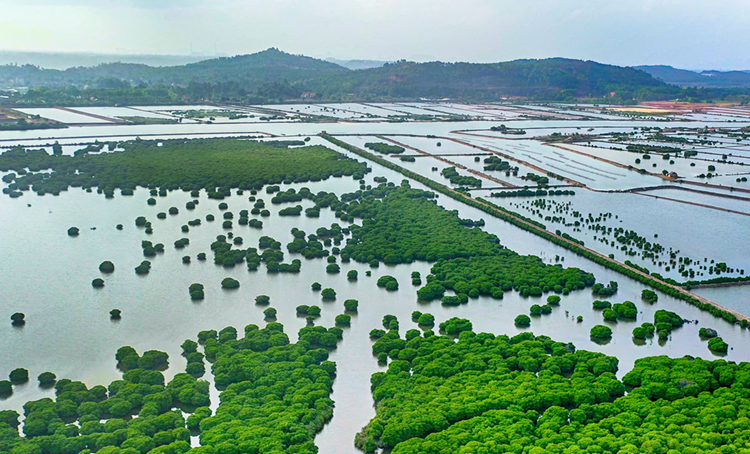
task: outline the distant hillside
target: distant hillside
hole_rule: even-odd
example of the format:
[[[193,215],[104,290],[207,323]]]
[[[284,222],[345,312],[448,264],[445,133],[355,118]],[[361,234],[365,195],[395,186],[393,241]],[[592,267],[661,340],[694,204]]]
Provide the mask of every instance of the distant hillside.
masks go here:
[[[538,60],[521,60],[489,64],[432,62],[420,63],[401,61],[365,69],[351,70],[335,63],[298,55],[289,54],[273,48],[255,54],[213,59],[179,66],[155,67],[141,64],[111,63],[90,67],[77,67],[61,71],[45,69],[34,66],[0,66],[0,87],[48,87],[33,90],[26,96],[15,95],[10,104],[43,105],[73,103],[79,105],[143,102],[243,102],[247,103],[272,102],[304,98],[319,100],[372,100],[402,98],[457,98],[479,100],[498,100],[509,97],[530,97],[538,99],[556,100],[607,96],[613,101],[631,101],[639,93],[658,91],[662,94],[676,90],[645,72],[635,69],[585,61],[557,58]]]
[[[33,65],[41,68],[63,70],[74,67],[89,67],[107,63],[124,63],[143,64],[151,66],[176,66],[205,60],[206,56],[161,55],[117,54],[71,53],[4,51],[0,51],[0,65]]]
[[[574,96],[600,96],[623,89],[630,90],[646,87],[662,87],[664,83],[641,71],[588,61],[555,58],[542,60],[521,60],[492,64],[454,63],[431,62],[427,63],[399,62],[372,69],[342,73],[323,79],[312,80],[309,84],[314,91],[331,94],[335,92],[351,93],[362,96],[423,97],[485,97],[553,95],[563,93]]]
[[[233,82],[247,89],[254,89],[263,84],[284,80],[292,82],[320,76],[327,73],[347,71],[347,69],[332,63],[303,56],[292,55],[275,49],[270,49],[254,54],[212,59],[180,66],[156,67],[139,64],[109,63],[91,67],[76,67],[61,71],[45,69],[30,65],[16,66],[10,65],[0,66],[0,85],[11,86],[63,86],[81,84],[91,84],[105,88],[114,83],[111,79],[128,82],[133,85],[146,84],[176,84]]]
[[[742,71],[730,71],[726,72],[718,71],[706,71],[698,72],[673,68],[674,67],[657,65],[658,66],[638,66],[633,68],[649,73],[654,77],[669,84],[677,85],[685,87],[729,88],[735,87],[744,88],[750,87],[750,73]]]
[[[342,66],[351,70],[357,70],[375,68],[381,67],[390,62],[375,60],[341,60],[333,58],[327,58],[326,61]]]

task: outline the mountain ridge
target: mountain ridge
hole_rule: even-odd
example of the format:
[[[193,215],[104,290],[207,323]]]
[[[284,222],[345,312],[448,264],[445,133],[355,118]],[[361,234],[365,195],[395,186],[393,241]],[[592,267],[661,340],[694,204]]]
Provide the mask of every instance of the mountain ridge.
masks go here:
[[[437,61],[420,63],[402,60],[364,69],[350,69],[330,61],[286,53],[274,47],[252,54],[214,58],[184,65],[156,67],[130,63],[107,63],[91,67],[77,67],[64,70],[51,70],[29,65],[18,66],[12,65],[0,66],[0,86],[21,86],[46,87],[46,94],[35,93],[25,101],[29,104],[62,103],[81,98],[97,98],[98,102],[129,102],[134,99],[132,90],[139,89],[136,99],[152,97],[154,102],[277,102],[296,99],[313,99],[317,101],[447,98],[494,101],[516,97],[550,100],[585,98],[606,98],[614,102],[630,102],[636,98],[654,97],[667,98],[680,96],[680,89],[641,69],[566,58],[525,59],[494,63],[442,62]],[[112,89],[118,89],[126,95],[114,100]]]
[[[750,87],[750,72],[746,71],[724,71],[712,70],[694,71],[681,69],[666,65],[645,65],[632,67],[648,73],[654,77],[669,84],[685,87],[726,88],[745,88]]]

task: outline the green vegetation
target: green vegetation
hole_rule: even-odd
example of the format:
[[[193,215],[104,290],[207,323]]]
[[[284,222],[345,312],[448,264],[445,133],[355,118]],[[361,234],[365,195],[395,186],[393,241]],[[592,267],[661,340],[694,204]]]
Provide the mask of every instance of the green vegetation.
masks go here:
[[[196,301],[200,301],[205,298],[204,287],[201,283],[194,283],[189,286],[188,292],[191,300]]]
[[[682,148],[676,147],[655,145],[651,144],[631,144],[626,147],[627,151],[640,154],[657,153],[669,153],[678,154],[682,152]]]
[[[711,352],[718,354],[726,354],[728,350],[728,344],[720,337],[716,337],[708,340],[708,347]]]
[[[113,273],[115,269],[115,268],[114,264],[110,261],[103,261],[99,266],[99,270],[103,273]]]
[[[97,288],[103,288],[105,284],[105,282],[103,279],[99,278],[96,278],[92,280],[92,287]]]
[[[417,321],[418,325],[429,327],[430,327],[434,326],[435,319],[433,315],[428,313],[424,313],[419,316]]]
[[[618,321],[618,317],[617,312],[610,308],[608,308],[603,310],[602,315],[605,321],[614,322]]]
[[[392,359],[387,371],[374,374],[371,379],[377,414],[356,438],[357,446],[369,454],[382,447],[396,454],[451,454],[467,452],[528,453],[660,453],[742,452],[748,437],[741,414],[750,408],[750,394],[745,390],[750,382],[749,365],[687,357],[678,359],[661,356],[638,359],[633,369],[620,380],[616,378],[618,359],[603,354],[577,350],[572,345],[555,342],[546,337],[526,333],[512,337],[464,331],[456,342],[446,336],[418,336],[405,340],[396,333],[382,333],[373,346],[373,353],[384,352]]]
[[[676,313],[665,310],[656,310],[654,317],[654,323],[658,335],[661,340],[667,339],[673,330],[680,327],[684,324],[684,319]]]
[[[298,206],[291,207],[287,207],[282,209],[278,211],[279,216],[300,216],[302,212],[303,207],[300,205],[296,205]]]
[[[462,332],[467,331],[471,331],[473,328],[472,323],[468,320],[454,317],[444,322],[440,323],[439,327],[440,331],[445,333],[450,336],[459,336]],[[399,356],[400,359],[400,353]]]
[[[490,193],[491,197],[502,198],[525,197],[535,197],[558,196],[570,196],[575,195],[575,191],[571,190],[526,189],[522,189],[520,190],[504,190],[500,192],[496,192]]]
[[[346,312],[357,312],[358,310],[358,300],[352,299],[346,299],[344,303],[344,307]]]
[[[113,320],[120,320],[121,318],[121,310],[117,309],[113,309],[109,311],[110,315],[110,319]]]
[[[40,118],[37,114],[33,116],[26,116],[12,120],[6,119],[0,123],[0,131],[25,131],[32,130],[55,129],[63,129],[69,127],[66,125],[58,122]],[[0,108],[0,114],[4,114],[6,113]],[[12,113],[17,115],[19,111],[12,111]],[[62,153],[60,145],[56,143],[57,147],[60,147],[60,153]]]
[[[170,124],[177,124],[179,121],[179,119],[173,118],[161,118],[138,116],[122,116],[121,119],[126,121],[131,124],[138,125]]]
[[[214,263],[222,266],[226,268],[231,268],[240,263],[246,262],[249,271],[256,271],[262,262],[264,262],[269,273],[287,272],[294,273],[299,272],[301,265],[301,260],[294,260],[290,263],[282,263],[284,259],[284,254],[280,251],[281,243],[267,236],[262,236],[259,240],[259,248],[264,250],[262,254],[258,254],[258,249],[254,248],[242,249],[232,249],[234,245],[241,245],[243,241],[240,237],[235,237],[232,243],[227,242],[227,236],[223,235],[218,235],[215,241],[211,244],[211,248],[214,252]]]
[[[80,230],[76,227],[70,227],[67,232],[68,235],[74,237],[79,235]]]
[[[350,201],[349,207],[344,210],[367,221],[360,226],[350,226],[352,238],[342,251],[358,262],[369,262],[374,259],[390,264],[409,263],[415,260],[432,261],[443,259],[501,254],[514,255],[500,246],[497,237],[476,228],[466,228],[467,222],[459,218],[455,213],[447,211],[433,202],[435,194],[410,188],[406,183],[399,187],[381,186],[369,191],[360,191],[342,196],[342,200]]]
[[[47,388],[54,386],[57,380],[57,378],[55,374],[51,372],[43,372],[37,377],[40,387]]]
[[[718,99],[741,96],[746,90],[712,88],[708,89],[684,88],[667,84],[643,71],[593,62],[561,58],[531,59],[479,64],[462,62],[450,63],[437,61],[421,63],[404,60],[373,68],[350,70],[332,63],[271,48],[251,55],[216,58],[184,65],[157,67],[138,64],[110,63],[88,68],[77,67],[64,70],[44,69],[31,65],[8,65],[0,67],[0,82],[11,87],[18,79],[34,89],[10,94],[5,104],[13,106],[55,105],[76,106],[99,105],[139,105],[221,103],[260,104],[301,98],[305,92],[315,94],[315,101],[442,98],[464,99],[479,102],[502,101],[510,97],[526,97],[537,100],[574,102],[578,97],[589,97],[600,103],[633,103],[641,100]],[[393,121],[411,118],[421,119],[424,115],[398,116]],[[446,116],[448,120],[463,119],[460,115]],[[661,79],[671,80],[660,73],[653,73]],[[723,82],[711,86],[727,86],[726,77]],[[729,86],[736,76],[731,72]],[[202,115],[221,115],[212,111]],[[260,118],[269,120],[277,117],[266,116]],[[707,79],[695,74],[696,79]]]
[[[135,269],[135,273],[138,275],[144,275],[149,273],[151,268],[151,262],[147,260],[144,260]]]
[[[398,281],[392,276],[388,275],[384,275],[379,278],[377,282],[377,286],[385,289],[389,291],[393,291],[398,290],[399,286],[398,285]]]
[[[97,452],[104,454],[159,453],[184,453],[190,449],[190,432],[187,427],[182,412],[191,413],[209,405],[208,382],[199,381],[187,374],[177,374],[171,382],[165,386],[164,375],[150,366],[161,366],[165,355],[161,352],[145,352],[142,358],[131,347],[124,347],[117,351],[118,362],[135,366],[124,373],[122,379],[113,381],[108,387],[96,386],[89,389],[84,383],[63,379],[58,381],[53,373],[45,372],[39,376],[40,386],[55,386],[55,398],[45,398],[24,404],[23,436],[17,431],[19,415],[12,411],[0,412],[0,452],[19,454],[34,453],[39,454]]]
[[[351,322],[351,316],[347,314],[340,314],[335,317],[335,322],[336,326],[350,326]]]
[[[330,288],[326,288],[321,291],[321,296],[323,300],[335,300],[336,298],[336,293],[334,289]]]
[[[369,142],[365,144],[366,149],[367,148],[382,154],[399,154],[404,152],[406,150],[402,147],[397,145],[393,145],[380,142]]]
[[[463,176],[459,174],[455,167],[446,167],[441,171],[441,175],[448,179],[452,184],[460,186],[481,187],[482,181],[476,177],[468,176]]]
[[[648,289],[644,289],[642,292],[641,298],[648,303],[653,304],[657,302],[658,300],[658,295],[654,292],[653,291]]]
[[[593,305],[593,309],[598,310],[610,309],[613,305],[608,301],[596,300],[591,304]]]
[[[9,185],[14,190],[25,191],[31,189],[40,194],[50,193],[56,195],[72,186],[87,188],[97,186],[106,193],[118,188],[131,190],[138,186],[143,186],[190,190],[207,189],[210,198],[223,198],[230,188],[251,189],[270,183],[318,181],[333,176],[364,174],[367,170],[366,165],[345,157],[330,149],[320,146],[309,146],[288,150],[246,140],[228,139],[175,139],[154,141],[138,140],[118,143],[124,152],[74,156],[50,155],[44,150],[11,149],[0,155],[0,171],[35,168],[38,172],[26,172]],[[177,211],[176,207],[171,207],[170,213]],[[53,170],[49,175],[44,170]]]
[[[592,340],[607,340],[611,339],[612,335],[612,331],[609,327],[602,325],[597,325],[592,328],[590,332],[590,336]]]
[[[447,211],[433,203],[434,194],[409,188],[406,183],[399,187],[380,186],[370,191],[362,191],[341,197],[351,202],[348,212],[367,221],[360,227],[351,226],[352,238],[343,250],[355,260],[362,262],[381,260],[388,264],[408,263],[414,260],[438,261],[431,271],[435,278],[417,292],[420,299],[431,300],[441,298],[447,288],[470,296],[489,295],[500,299],[505,291],[515,289],[525,296],[539,296],[550,291],[564,293],[594,285],[594,277],[575,268],[565,269],[558,266],[546,265],[538,258],[520,256],[500,246],[498,238],[479,229],[466,227],[466,223],[454,213]],[[369,198],[370,194],[381,199]]]
[[[266,306],[270,304],[270,297],[267,295],[257,295],[255,299],[255,304],[263,306]]]
[[[240,287],[240,285],[239,281],[229,277],[225,278],[221,281],[221,287],[224,289],[236,289]]]
[[[269,307],[264,310],[264,318],[267,319],[276,319],[277,311],[275,308]]]
[[[704,339],[710,339],[718,337],[718,334],[716,330],[709,328],[700,328],[699,331],[699,336]]]
[[[530,326],[531,322],[531,320],[529,316],[524,314],[520,314],[522,315],[518,315],[515,319],[514,322],[517,327],[526,327]]]
[[[296,311],[297,315],[306,315],[314,317],[319,317],[321,313],[321,307],[317,306],[300,305],[296,307]]]
[[[447,289],[453,290],[458,294],[464,294],[472,297],[487,295],[496,298],[502,298],[505,291],[516,290],[523,296],[541,296],[545,293],[552,291],[566,294],[571,291],[584,288],[594,283],[594,276],[575,268],[564,269],[558,266],[545,265],[539,257],[518,255],[508,250],[499,250],[495,255],[487,257],[479,256],[466,259],[462,258],[437,262],[431,271],[434,278],[418,291],[418,296],[425,300],[433,299]]]
[[[358,271],[356,270],[349,270],[347,273],[347,280],[352,281],[357,281],[358,279]]]
[[[410,171],[396,164],[353,146],[324,133],[321,137],[353,153],[366,158],[415,180],[440,193],[455,199],[505,221],[513,225],[543,238],[555,244],[571,251],[598,264],[651,287],[667,295],[684,301],[702,310],[722,318],[731,323],[737,322],[736,316],[713,305],[704,302],[685,292],[660,278],[646,274],[634,266],[617,262],[594,252],[573,241],[547,231],[543,224],[498,206],[482,198],[473,199],[466,196],[432,180]]]
[[[281,453],[288,452],[311,454],[318,451],[313,444],[313,438],[333,415],[333,401],[329,398],[336,370],[335,364],[328,360],[328,349],[335,348],[343,333],[339,328],[309,327],[299,330],[299,342],[291,344],[280,323],[270,323],[263,329],[251,324],[244,328],[245,337],[240,339],[228,339],[213,344],[206,357],[213,358],[213,371],[217,388],[221,389],[220,404],[215,415],[204,419],[200,423],[202,447],[194,451],[209,453],[231,449],[235,452]]]
[[[612,306],[612,310],[615,312],[617,320],[636,320],[638,312],[637,308],[633,302],[629,301],[626,301],[622,303],[617,303]]]
[[[386,353],[392,360],[387,371],[374,374],[371,380],[377,414],[356,438],[356,445],[369,454],[378,448],[393,449],[394,453],[426,453],[485,452],[523,452],[522,447],[530,444],[517,433],[520,427],[486,419],[509,412],[534,421],[549,407],[573,407],[608,402],[624,394],[625,388],[616,378],[617,360],[601,354],[575,350],[572,345],[553,342],[550,338],[525,333],[512,338],[484,333],[474,335],[469,321],[455,318],[443,323],[446,332],[458,333],[458,343],[448,336],[427,335],[402,338],[394,331],[383,334],[373,345],[373,354]],[[526,436],[535,434],[533,426],[525,429]],[[480,451],[461,448],[465,443]]]
[[[618,288],[618,284],[614,281],[610,281],[610,283],[606,286],[600,283],[594,284],[592,288],[592,294],[599,296],[603,296],[606,297],[611,296],[617,293]]]
[[[654,336],[656,328],[655,328],[654,324],[648,322],[644,322],[641,326],[634,328],[632,335],[634,339],[640,340],[644,340],[648,338],[652,338]]]
[[[493,155],[484,159],[483,161],[485,165],[484,168],[485,171],[500,171],[507,172],[506,175],[512,174],[517,175],[518,167],[513,167],[509,161],[506,161],[497,156]],[[478,156],[474,158],[476,163],[481,159]]]
[[[539,305],[535,304],[530,307],[530,315],[533,316],[549,315],[552,311],[552,306],[548,305],[539,306],[541,305]]]
[[[522,129],[516,128],[509,128],[507,127],[503,124],[502,124],[498,126],[492,126],[489,130],[494,131],[500,132],[503,134],[521,135],[525,135],[526,131]]]
[[[26,323],[25,319],[25,315],[24,313],[16,312],[16,313],[12,314],[10,318],[13,326],[22,326]]]
[[[13,385],[21,384],[25,383],[29,381],[29,375],[28,370],[22,368],[18,368],[11,371],[9,375],[9,379]]]
[[[549,183],[549,178],[545,176],[536,175],[536,174],[528,172],[525,176],[519,177],[523,180],[527,180],[535,182],[538,186],[547,186]]]

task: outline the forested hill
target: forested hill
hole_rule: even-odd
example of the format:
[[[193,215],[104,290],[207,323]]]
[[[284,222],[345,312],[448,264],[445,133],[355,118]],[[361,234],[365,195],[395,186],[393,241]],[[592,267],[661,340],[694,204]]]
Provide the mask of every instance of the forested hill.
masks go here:
[[[254,89],[263,84],[283,80],[294,82],[324,76],[328,74],[349,71],[345,68],[329,62],[308,57],[289,54],[272,48],[258,53],[224,58],[217,58],[179,66],[155,67],[140,64],[110,63],[89,67],[77,67],[64,70],[49,70],[30,65],[17,66],[13,65],[0,66],[0,85],[11,86],[65,86],[87,84],[102,88],[120,88],[124,85],[130,86],[162,84],[177,84],[234,82],[248,89]]]
[[[750,73],[743,71],[706,71],[698,72],[674,68],[670,66],[657,65],[653,66],[638,66],[634,68],[648,73],[658,79],[670,84],[688,87],[710,87],[717,88],[750,87]]]
[[[637,69],[602,64],[590,61],[564,59],[524,60],[488,64],[432,62],[420,63],[401,61],[373,68],[354,70],[329,62],[304,56],[288,54],[277,49],[269,49],[255,54],[209,60],[180,66],[158,67],[136,64],[112,63],[86,68],[81,67],[64,70],[47,70],[32,66],[0,66],[0,86],[52,87],[52,89],[14,98],[11,102],[31,104],[57,104],[95,98],[99,104],[132,102],[133,98],[142,99],[152,97],[151,102],[274,102],[301,98],[304,93],[316,100],[373,100],[393,98],[459,98],[479,100],[497,100],[507,97],[527,97],[559,100],[591,96],[596,97],[609,96],[613,91],[620,99],[631,99],[641,93],[670,92],[676,89]]]
[[[311,89],[325,94],[335,92],[353,93],[364,96],[417,97],[484,97],[557,95],[588,96],[600,96],[623,89],[630,91],[648,87],[661,87],[667,85],[642,71],[588,61],[555,58],[540,60],[520,60],[491,64],[455,63],[432,62],[428,63],[399,62],[372,69],[342,73],[332,77],[310,81]]]

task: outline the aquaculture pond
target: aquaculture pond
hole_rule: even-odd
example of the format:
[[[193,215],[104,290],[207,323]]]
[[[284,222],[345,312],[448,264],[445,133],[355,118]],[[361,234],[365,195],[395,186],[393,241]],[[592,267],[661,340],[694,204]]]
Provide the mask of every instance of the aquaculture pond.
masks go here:
[[[605,225],[609,228],[635,232],[645,241],[663,246],[664,252],[657,255],[657,262],[668,262],[670,249],[678,255],[700,262],[700,266],[724,262],[735,269],[750,272],[750,256],[746,242],[742,240],[744,227],[748,222],[747,216],[700,206],[684,204],[662,198],[648,197],[652,193],[634,194],[625,193],[611,194],[594,192],[583,189],[575,189],[575,196],[491,198],[493,202],[543,223],[552,231],[560,230],[583,241],[586,245],[606,254],[612,253],[621,260],[628,260],[668,277],[681,281],[689,280],[681,275],[678,268],[654,264],[654,260],[640,257],[641,249],[631,244],[638,255],[628,256],[621,249],[624,243],[617,241],[619,235],[605,234],[600,231],[589,229],[588,226]],[[682,195],[680,191],[655,191],[662,197],[687,198],[692,196],[688,193]],[[727,199],[738,208],[742,202],[750,209],[750,203]],[[702,270],[705,274],[699,278],[708,279],[718,276]],[[584,222],[590,213],[595,221],[588,223]],[[584,218],[575,218],[573,212],[579,212]],[[684,238],[693,238],[697,241],[686,242]],[[697,195],[701,201],[706,196]],[[739,276],[739,272],[728,274]],[[610,213],[611,217],[601,217]]]

